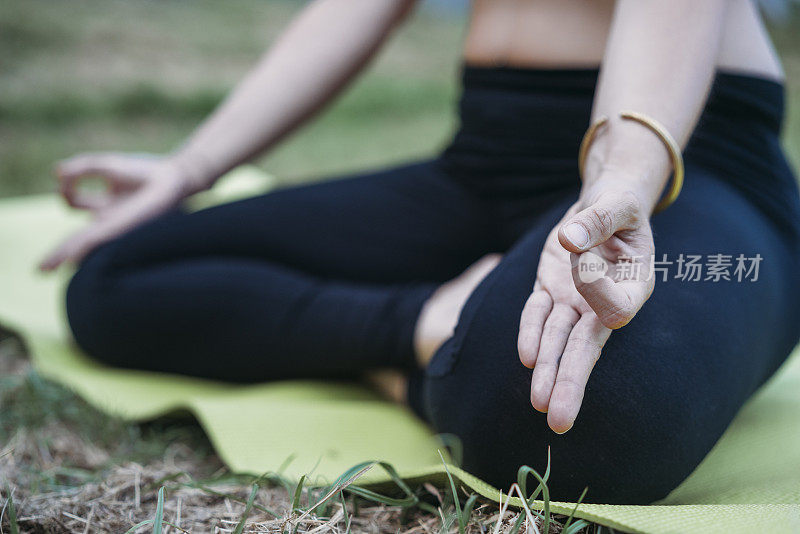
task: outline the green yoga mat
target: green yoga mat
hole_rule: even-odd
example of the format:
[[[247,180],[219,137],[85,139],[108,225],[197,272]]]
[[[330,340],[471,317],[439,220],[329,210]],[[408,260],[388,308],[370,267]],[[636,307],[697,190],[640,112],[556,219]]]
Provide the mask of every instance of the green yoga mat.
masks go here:
[[[311,473],[311,480],[330,481],[350,467],[365,460],[383,460],[393,464],[402,476],[413,482],[442,478],[443,469],[431,431],[408,412],[352,385],[309,382],[288,382],[250,386],[237,386],[175,376],[110,369],[91,362],[71,346],[63,314],[63,288],[69,273],[43,275],[35,272],[36,261],[59,239],[85,222],[85,215],[67,210],[54,195],[0,200],[0,323],[24,336],[39,373],[69,387],[101,410],[131,419],[146,420],[170,412],[188,410],[198,418],[222,458],[234,471],[258,474],[276,470],[291,458],[283,474],[293,477]],[[647,506],[581,504],[576,515],[623,531],[655,533],[727,532],[800,532],[800,355],[795,355],[771,382],[746,405],[717,446],[690,478],[659,504]],[[263,191],[272,186],[271,179],[253,168],[241,168],[224,179],[211,197],[196,199],[201,203],[219,202]],[[479,493],[497,501],[500,491],[453,466],[452,474]],[[553,503],[552,511],[570,513],[573,503]],[[385,475],[374,469],[365,476],[372,482],[385,481]]]

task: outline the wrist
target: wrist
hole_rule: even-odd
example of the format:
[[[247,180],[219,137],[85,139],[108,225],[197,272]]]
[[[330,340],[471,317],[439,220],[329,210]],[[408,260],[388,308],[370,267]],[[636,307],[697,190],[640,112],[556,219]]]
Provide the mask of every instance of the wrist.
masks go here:
[[[670,152],[665,149],[663,141],[651,131],[634,121],[616,118],[606,120],[601,134],[593,141],[588,151],[582,170],[583,188],[588,196],[594,196],[605,190],[620,191],[629,191],[636,195],[643,208],[650,214],[658,202],[671,171]]]
[[[214,183],[220,174],[213,171],[210,165],[199,156],[188,152],[184,149],[175,152],[166,157],[166,162],[173,170],[179,178],[185,185],[188,194],[192,194],[209,189]]]
[[[584,178],[579,198],[580,205],[587,206],[595,203],[601,195],[611,193],[632,195],[635,199],[642,212],[646,217],[650,216],[660,197],[661,191],[661,185],[657,188],[653,187],[654,181],[623,168],[616,168],[609,165],[596,175]]]

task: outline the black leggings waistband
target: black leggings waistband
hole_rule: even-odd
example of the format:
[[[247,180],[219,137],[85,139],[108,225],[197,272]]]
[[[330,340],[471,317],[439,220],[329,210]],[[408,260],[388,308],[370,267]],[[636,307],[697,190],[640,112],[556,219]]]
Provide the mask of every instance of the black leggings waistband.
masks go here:
[[[452,141],[443,153],[441,160],[454,176],[484,189],[526,180],[535,191],[555,189],[578,184],[577,161],[578,146],[589,123],[599,69],[531,69],[500,67],[463,66],[462,79],[463,87],[459,105],[460,126]],[[733,184],[773,217],[776,213],[784,222],[800,214],[796,182],[781,148],[780,137],[784,114],[784,87],[780,82],[756,76],[718,71],[696,128],[684,152],[687,165],[699,165],[717,172],[720,178]]]
[[[528,109],[518,109],[522,114],[514,114],[521,127],[535,128],[525,117],[526,112],[541,110],[543,104],[551,104],[549,112],[554,113],[556,119],[588,123],[589,115],[600,70],[596,68],[564,69],[530,69],[507,67],[480,67],[465,65],[462,69],[462,80],[464,91],[462,102],[462,111],[476,112],[471,105],[484,98],[501,95],[517,104],[527,100]],[[777,134],[781,129],[784,113],[784,87],[781,82],[759,76],[718,70],[707,99],[706,114],[734,117],[750,124],[757,123]],[[579,135],[584,133],[580,123],[570,132]],[[506,120],[513,118],[507,115]]]

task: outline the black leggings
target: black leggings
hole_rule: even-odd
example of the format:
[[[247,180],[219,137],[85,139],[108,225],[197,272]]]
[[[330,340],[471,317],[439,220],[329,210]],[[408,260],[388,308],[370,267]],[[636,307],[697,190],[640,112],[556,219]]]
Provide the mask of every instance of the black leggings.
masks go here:
[[[772,81],[731,74],[719,74],[697,130],[685,152],[687,182],[677,203],[652,219],[658,260],[666,254],[668,282],[659,281],[651,299],[629,325],[613,333],[589,380],[582,409],[571,432],[556,436],[529,403],[531,371],[520,365],[516,344],[521,310],[535,280],[538,257],[547,235],[580,191],[575,162],[579,140],[588,123],[597,71],[587,70],[465,69],[460,112],[461,126],[452,144],[435,160],[276,192],[192,213],[171,212],[96,250],[87,258],[68,287],[67,310],[76,341],[94,358],[116,366],[179,373],[239,382],[312,377],[356,377],[369,368],[393,367],[410,371],[409,403],[438,432],[454,433],[463,440],[464,468],[498,486],[508,487],[522,463],[543,470],[549,446],[552,453],[551,493],[555,499],[574,500],[587,485],[589,502],[646,503],[665,496],[687,476],[714,445],[745,400],[778,368],[799,338],[800,205],[796,186],[777,142],[782,113],[782,86]],[[411,339],[420,307],[434,289],[489,252],[501,252],[504,258],[469,297],[454,334],[439,350],[426,370],[415,370]],[[731,255],[730,281],[678,279],[680,256],[700,255],[705,266],[715,254]],[[763,258],[755,282],[753,270],[739,282],[734,269],[738,255]]]

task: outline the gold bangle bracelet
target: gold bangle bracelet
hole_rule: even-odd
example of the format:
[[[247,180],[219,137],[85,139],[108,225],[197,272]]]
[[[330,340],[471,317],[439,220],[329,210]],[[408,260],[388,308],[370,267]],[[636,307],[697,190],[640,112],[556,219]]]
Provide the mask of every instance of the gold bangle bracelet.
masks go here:
[[[677,143],[663,125],[646,115],[630,111],[624,111],[619,114],[622,119],[635,121],[650,129],[664,144],[669,154],[673,168],[673,176],[669,190],[663,196],[654,209],[654,213],[661,212],[672,204],[678,197],[682,188],[684,179],[684,166],[680,148]],[[579,155],[579,170],[581,178],[583,178],[585,165],[589,150],[597,135],[600,128],[607,124],[608,118],[603,116],[587,129],[580,146]]]

